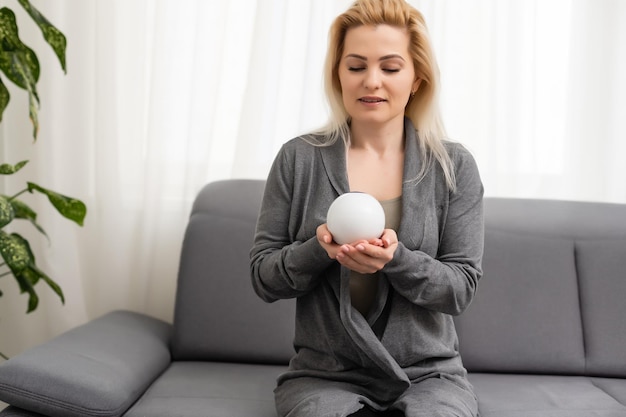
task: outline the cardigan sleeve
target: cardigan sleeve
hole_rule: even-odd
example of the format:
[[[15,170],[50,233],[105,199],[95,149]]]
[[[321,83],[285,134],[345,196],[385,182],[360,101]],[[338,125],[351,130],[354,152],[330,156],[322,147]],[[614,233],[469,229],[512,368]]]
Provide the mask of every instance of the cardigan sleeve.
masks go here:
[[[317,286],[322,274],[333,262],[314,236],[303,240],[297,240],[297,229],[302,220],[302,215],[297,208],[300,197],[294,195],[295,157],[284,145],[276,157],[267,179],[252,248],[250,252],[250,267],[253,288],[259,297],[268,303],[281,299],[300,297]]]
[[[418,250],[410,250],[400,242],[391,262],[387,264],[383,270],[394,289],[411,302],[424,308],[454,315],[461,314],[473,299],[482,271],[481,267],[484,243],[483,198],[483,187],[475,161],[469,152],[459,145],[453,151],[457,189],[453,192],[449,192],[449,202],[440,237],[436,258]]]

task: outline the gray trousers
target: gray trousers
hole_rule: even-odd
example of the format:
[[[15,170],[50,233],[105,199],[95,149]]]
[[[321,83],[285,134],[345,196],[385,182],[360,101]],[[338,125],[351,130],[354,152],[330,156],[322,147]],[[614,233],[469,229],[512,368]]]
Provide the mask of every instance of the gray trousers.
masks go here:
[[[386,412],[402,412],[390,416],[401,415],[408,417],[477,417],[478,413],[477,401],[471,386],[467,380],[455,375],[440,375],[442,376],[428,378],[413,384],[393,403],[381,405],[370,400],[362,388],[350,383],[313,378],[298,378],[286,381],[275,390],[278,415],[282,417],[346,417],[357,413],[355,417],[360,416],[359,412],[366,413],[371,410],[375,412],[372,416],[387,416]],[[298,384],[297,388],[289,385]]]

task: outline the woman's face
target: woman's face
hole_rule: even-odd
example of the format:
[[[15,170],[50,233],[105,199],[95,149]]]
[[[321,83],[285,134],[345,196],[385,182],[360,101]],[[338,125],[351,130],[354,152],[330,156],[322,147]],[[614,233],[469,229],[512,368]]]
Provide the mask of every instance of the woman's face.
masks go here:
[[[403,120],[405,107],[412,91],[417,89],[420,80],[416,80],[415,70],[409,51],[409,36],[406,31],[389,25],[380,25],[376,26],[360,26],[349,29],[346,34],[344,44],[344,53],[340,60],[338,73],[342,91],[343,103],[353,122],[384,124],[399,118]]]

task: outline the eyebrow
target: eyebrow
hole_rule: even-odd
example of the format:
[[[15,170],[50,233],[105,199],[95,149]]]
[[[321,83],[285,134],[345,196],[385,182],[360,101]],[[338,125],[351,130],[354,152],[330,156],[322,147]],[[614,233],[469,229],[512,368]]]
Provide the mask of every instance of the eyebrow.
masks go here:
[[[401,55],[397,54],[388,54],[390,55],[386,55],[379,58],[379,61],[381,61],[398,58],[402,60],[402,61],[406,61],[405,60]],[[349,54],[345,56],[347,57],[345,58],[355,58],[360,60],[367,61],[367,57],[362,56],[357,54]]]

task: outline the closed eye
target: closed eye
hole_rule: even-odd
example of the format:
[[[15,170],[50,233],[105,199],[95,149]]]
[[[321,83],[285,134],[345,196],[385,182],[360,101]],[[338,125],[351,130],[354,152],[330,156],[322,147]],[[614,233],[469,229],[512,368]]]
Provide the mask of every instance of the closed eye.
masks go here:
[[[348,70],[352,72],[360,72],[366,69],[363,67],[348,67]]]

